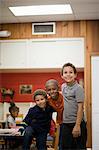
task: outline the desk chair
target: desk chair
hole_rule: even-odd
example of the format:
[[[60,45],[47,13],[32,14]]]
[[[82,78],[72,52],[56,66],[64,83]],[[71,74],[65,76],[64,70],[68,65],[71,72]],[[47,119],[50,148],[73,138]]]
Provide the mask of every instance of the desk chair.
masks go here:
[[[4,149],[5,145],[5,140],[2,138],[0,138],[0,149]]]

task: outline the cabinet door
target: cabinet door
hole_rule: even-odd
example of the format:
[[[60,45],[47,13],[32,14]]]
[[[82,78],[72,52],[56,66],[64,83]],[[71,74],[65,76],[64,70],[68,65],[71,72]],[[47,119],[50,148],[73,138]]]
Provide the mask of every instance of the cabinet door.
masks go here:
[[[35,69],[44,68],[61,68],[64,63],[69,62],[73,63],[76,67],[81,68],[85,67],[84,66],[84,39],[82,38],[60,38],[56,39],[43,39],[25,40],[14,40],[4,41],[0,41],[1,52],[1,56],[0,69],[8,69],[13,68],[11,69],[24,68],[31,68]]]
[[[8,68],[6,69],[15,68],[26,68],[27,62],[26,63],[27,59],[27,42],[25,41],[12,40],[10,41],[6,41],[0,42],[0,46],[1,54],[0,58],[1,58],[0,66],[1,70],[2,68],[4,69]]]
[[[30,40],[29,45],[30,48],[28,50],[28,66],[31,68],[61,68],[64,63],[69,62],[73,63],[76,67],[81,68],[85,67],[84,66],[84,39],[82,38],[64,38],[59,39],[48,39]]]

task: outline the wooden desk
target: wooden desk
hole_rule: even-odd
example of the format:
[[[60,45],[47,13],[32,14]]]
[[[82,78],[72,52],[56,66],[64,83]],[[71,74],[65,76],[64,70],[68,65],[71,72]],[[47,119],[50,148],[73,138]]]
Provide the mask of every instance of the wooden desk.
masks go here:
[[[20,143],[21,146],[23,142],[23,136],[14,136],[10,134],[0,134],[0,138],[2,142],[1,144],[0,142],[1,147],[0,148],[3,150],[11,150],[11,145],[12,147],[14,143],[15,144],[17,140],[17,143]]]
[[[18,136],[14,133],[18,133],[16,129],[0,129],[0,143],[1,141],[0,145],[1,145],[0,149],[10,150],[12,146],[16,144],[17,147],[19,144],[22,144],[23,138],[24,137],[20,135]]]

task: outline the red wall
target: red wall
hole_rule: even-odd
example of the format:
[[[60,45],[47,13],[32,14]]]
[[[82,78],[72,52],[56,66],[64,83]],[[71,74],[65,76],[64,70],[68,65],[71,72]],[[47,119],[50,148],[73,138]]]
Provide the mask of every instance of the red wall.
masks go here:
[[[60,72],[57,72],[53,73],[4,73],[0,74],[1,79],[0,82],[0,87],[11,88],[13,88],[15,90],[14,101],[17,102],[31,102],[32,100],[32,94],[20,94],[19,91],[19,85],[24,84],[29,84],[33,86],[32,92],[38,88],[43,88],[44,90],[45,86],[44,88],[45,82],[49,79],[53,78],[57,80],[58,80],[59,84],[61,85],[63,82],[60,75]],[[84,76],[83,72],[79,72],[81,73],[78,73],[78,77],[77,78],[79,79],[84,77]],[[5,101],[7,101],[7,103],[10,99],[8,96]],[[1,97],[0,100],[1,102]]]

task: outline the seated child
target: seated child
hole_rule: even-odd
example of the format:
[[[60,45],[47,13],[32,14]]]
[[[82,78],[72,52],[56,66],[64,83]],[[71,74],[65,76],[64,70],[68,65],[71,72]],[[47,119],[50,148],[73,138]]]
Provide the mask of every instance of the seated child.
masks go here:
[[[10,102],[12,103],[10,103],[9,112],[10,114],[8,116],[6,120],[6,123],[5,128],[14,129],[14,131],[13,129],[11,134],[14,135],[9,138],[10,145],[9,143],[10,147],[11,148],[15,148],[19,146],[20,144],[17,138],[15,137],[13,139],[13,136],[16,136],[21,135],[21,132],[24,132],[22,130],[24,129],[22,127],[18,127],[16,124],[16,121],[15,120],[18,115],[19,111],[19,107],[16,106],[15,103]]]
[[[19,108],[15,105],[16,104],[11,102],[10,104],[9,111],[10,114],[8,116],[6,122],[6,128],[16,128],[17,127],[16,124],[15,118],[17,117],[19,112]]]
[[[49,104],[48,106],[47,100],[47,96],[46,91],[43,90],[43,89],[39,89],[35,91],[33,95],[33,98],[36,104],[35,106],[30,108],[26,116],[23,121],[28,125],[25,130],[23,144],[23,150],[29,150],[30,148],[30,146],[32,142],[33,137],[37,138],[36,139],[36,146],[38,150],[47,150],[46,142],[47,138],[47,133],[48,135],[50,127],[52,116],[52,112],[53,114],[54,110]]]

